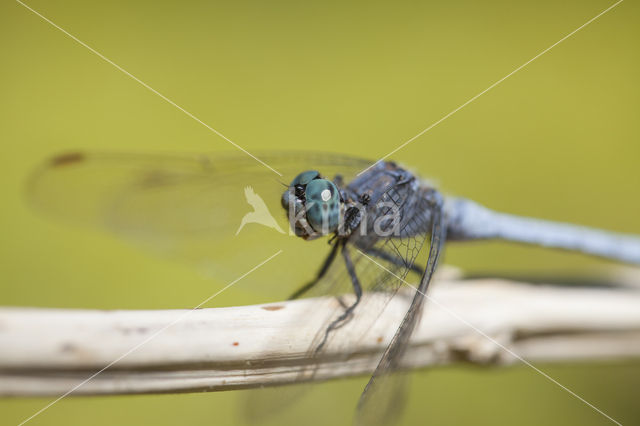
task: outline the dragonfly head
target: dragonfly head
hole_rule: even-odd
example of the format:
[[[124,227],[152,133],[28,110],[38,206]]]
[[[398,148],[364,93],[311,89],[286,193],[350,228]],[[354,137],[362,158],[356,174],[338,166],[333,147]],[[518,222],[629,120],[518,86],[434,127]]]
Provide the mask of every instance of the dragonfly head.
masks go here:
[[[339,190],[333,182],[323,178],[318,171],[310,170],[301,173],[295,177],[283,195],[281,200],[283,208],[287,211],[290,225],[297,236],[309,240],[333,233],[338,229],[343,205]]]

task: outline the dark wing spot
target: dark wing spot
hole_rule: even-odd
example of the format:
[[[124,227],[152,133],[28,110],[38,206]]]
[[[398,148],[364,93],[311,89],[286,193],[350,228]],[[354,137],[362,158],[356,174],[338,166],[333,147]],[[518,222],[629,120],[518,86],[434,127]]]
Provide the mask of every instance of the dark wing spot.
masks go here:
[[[85,160],[85,154],[78,152],[74,152],[70,153],[66,153],[55,157],[51,159],[51,166],[56,167],[64,166],[83,161]]]
[[[269,311],[276,311],[284,308],[284,306],[279,305],[276,305],[272,306],[263,306],[262,309]]]
[[[233,344],[232,342],[233,346],[238,346],[239,344],[239,342],[233,342]]]
[[[380,336],[376,339],[377,341],[377,343],[381,343],[383,342],[383,338],[384,337]]]

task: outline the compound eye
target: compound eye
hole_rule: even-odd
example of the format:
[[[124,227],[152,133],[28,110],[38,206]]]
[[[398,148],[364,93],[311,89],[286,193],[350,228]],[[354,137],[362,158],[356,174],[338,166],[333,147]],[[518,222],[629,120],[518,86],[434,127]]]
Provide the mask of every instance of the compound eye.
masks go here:
[[[334,183],[326,179],[314,179],[306,185],[306,210],[307,220],[314,230],[321,233],[326,234],[333,232],[338,228],[340,216],[340,195],[338,189]]]
[[[283,208],[288,209],[289,207],[290,196],[292,192],[296,199],[304,200],[305,190],[305,186],[314,179],[318,179],[320,176],[319,172],[314,170],[310,170],[301,173],[296,176],[292,181],[289,187],[282,196],[281,201]],[[290,189],[293,188],[293,191]]]
[[[281,204],[284,209],[287,210],[289,209],[290,197],[290,189],[287,189],[283,194],[281,198]]]
[[[310,182],[320,177],[320,172],[313,170],[308,170],[310,171],[305,171],[299,174],[295,177],[291,183],[291,186],[306,185]]]

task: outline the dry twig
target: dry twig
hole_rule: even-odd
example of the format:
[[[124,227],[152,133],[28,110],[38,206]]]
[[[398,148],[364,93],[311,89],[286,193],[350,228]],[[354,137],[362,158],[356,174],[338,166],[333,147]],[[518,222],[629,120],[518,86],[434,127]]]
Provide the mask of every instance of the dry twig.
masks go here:
[[[247,388],[286,383],[296,379],[298,373],[308,360],[306,352],[319,327],[315,316],[331,314],[337,307],[335,299],[321,298],[262,305],[194,310],[131,311],[68,310],[25,308],[0,308],[0,395],[45,395],[62,394],[141,343],[146,342],[100,374],[77,389],[73,394],[114,394],[207,391]],[[463,279],[441,277],[434,284],[421,322],[414,333],[403,365],[409,369],[464,361],[481,364],[508,364],[518,361],[510,353],[477,331],[473,326],[528,361],[567,361],[635,357],[640,356],[640,289],[631,287],[566,287],[537,285],[494,279]],[[405,299],[396,297],[365,335],[354,334],[358,324],[370,324],[372,312],[361,312],[333,338],[327,354],[321,358],[314,380],[320,380],[371,373],[406,308]],[[346,350],[351,354],[346,361],[333,356]],[[381,296],[369,293],[367,299]],[[173,322],[171,326],[153,335]]]

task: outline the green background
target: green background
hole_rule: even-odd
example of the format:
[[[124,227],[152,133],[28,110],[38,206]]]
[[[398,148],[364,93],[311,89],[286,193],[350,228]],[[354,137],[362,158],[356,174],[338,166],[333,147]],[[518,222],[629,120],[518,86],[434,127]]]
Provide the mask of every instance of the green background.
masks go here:
[[[550,1],[344,2],[212,2],[32,0],[27,4],[250,151],[269,149],[319,149],[380,158],[612,4],[608,1]],[[34,166],[47,157],[66,148],[146,152],[209,152],[234,150],[232,146],[17,3],[9,0],[0,4],[0,137],[2,161],[0,187],[3,198],[0,210],[0,305],[146,309],[192,307],[225,284],[180,263],[161,260],[102,233],[60,225],[31,211],[24,202],[24,181]],[[447,192],[470,197],[496,209],[640,234],[639,161],[640,63],[640,5],[626,1],[392,156],[436,181]],[[603,425],[609,421],[526,366],[501,369],[457,367],[414,373],[404,424],[564,424]],[[236,424],[241,391],[209,394],[84,398],[66,398],[30,422],[34,425],[109,424]],[[611,264],[582,256],[498,243],[480,243],[448,248],[445,261],[473,273],[569,276],[598,274]],[[623,424],[639,424],[640,364],[634,361],[568,365],[541,365],[544,371]],[[366,378],[327,383],[284,413],[283,424],[347,424]],[[267,266],[206,305],[211,307],[261,301],[251,296],[281,264]],[[45,398],[0,400],[0,423],[14,425],[51,401]]]

